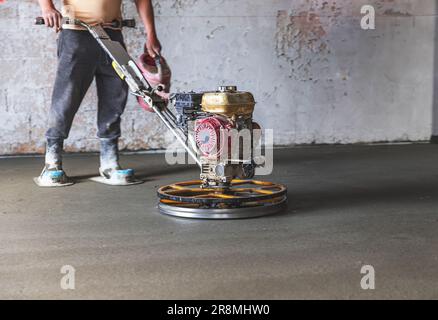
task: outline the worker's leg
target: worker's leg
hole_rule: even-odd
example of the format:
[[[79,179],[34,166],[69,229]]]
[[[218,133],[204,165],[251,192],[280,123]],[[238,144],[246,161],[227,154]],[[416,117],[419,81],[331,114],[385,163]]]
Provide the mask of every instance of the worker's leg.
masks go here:
[[[94,77],[97,66],[101,53],[97,43],[94,39],[88,32],[68,30],[63,30],[60,35],[58,41],[58,68],[52,98],[52,103],[49,115],[49,128],[46,134],[47,141],[45,163],[44,169],[39,177],[35,181],[39,186],[48,187],[53,187],[71,185],[71,181],[67,176],[62,168],[62,156],[64,139],[68,137],[74,117]]]
[[[110,170],[120,170],[121,168],[119,162],[119,158],[118,139],[112,139],[100,138],[100,169],[104,172]]]
[[[95,40],[87,31],[63,30],[60,35],[58,41],[58,68],[52,98],[52,103],[49,115],[49,128],[46,134],[48,142],[46,160],[48,165],[62,167],[62,162],[61,154],[63,147],[63,141],[68,137],[74,117],[90,85],[93,80],[101,53],[100,48]]]
[[[118,161],[118,139],[121,134],[120,124],[122,115],[125,109],[128,93],[128,86],[116,73],[111,64],[111,59],[105,55],[100,61],[96,71],[96,80],[98,95],[98,136],[101,141],[101,169],[120,169]],[[108,33],[112,40],[120,42],[123,46],[123,37],[121,31],[107,30]]]
[[[136,179],[132,169],[123,170],[120,166],[119,161],[118,139],[121,134],[120,124],[122,115],[125,109],[128,93],[128,86],[116,73],[111,64],[111,60],[108,57],[101,60],[97,68],[96,75],[96,80],[99,100],[98,107],[98,136],[100,139],[101,153],[100,158],[101,162],[100,169],[101,178],[97,178],[95,181],[107,184],[119,186],[137,184],[143,182]],[[108,30],[108,33],[112,40],[120,42],[123,46],[123,37],[121,32]]]

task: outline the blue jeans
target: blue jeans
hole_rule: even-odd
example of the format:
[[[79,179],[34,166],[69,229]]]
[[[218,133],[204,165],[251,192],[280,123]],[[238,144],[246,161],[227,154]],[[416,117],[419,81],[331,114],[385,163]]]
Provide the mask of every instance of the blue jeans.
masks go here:
[[[49,128],[45,136],[51,140],[62,140],[67,139],[75,116],[86,93],[94,78],[96,80],[98,99],[98,137],[106,139],[117,139],[121,136],[120,121],[126,105],[128,93],[128,85],[118,77],[111,64],[111,60],[88,31],[68,30],[62,30],[58,40],[58,68],[53,92],[51,109],[49,115]],[[113,41],[117,41],[124,45],[122,31],[106,30]]]

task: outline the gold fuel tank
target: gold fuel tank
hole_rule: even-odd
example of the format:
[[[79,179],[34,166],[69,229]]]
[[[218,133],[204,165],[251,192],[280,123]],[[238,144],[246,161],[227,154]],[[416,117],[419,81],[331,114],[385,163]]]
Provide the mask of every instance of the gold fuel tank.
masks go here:
[[[248,92],[243,92],[237,91],[237,87],[233,86],[222,86],[215,92],[207,92],[203,94],[202,101],[202,110],[205,112],[224,115],[228,117],[239,116],[252,116],[256,103],[252,94]]]

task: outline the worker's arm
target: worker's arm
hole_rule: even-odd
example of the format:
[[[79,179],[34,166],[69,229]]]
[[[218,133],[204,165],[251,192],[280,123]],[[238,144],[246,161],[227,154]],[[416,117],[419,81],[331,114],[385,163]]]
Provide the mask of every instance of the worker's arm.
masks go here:
[[[57,32],[61,29],[62,23],[62,15],[55,7],[52,0],[38,0],[40,6],[42,11],[42,15],[44,19],[45,23],[45,25],[51,28],[55,27]]]
[[[149,54],[153,57],[160,55],[161,49],[161,45],[157,37],[155,25],[154,12],[152,4],[152,0],[135,0],[138,12],[142,20],[146,30],[147,38],[146,47]]]

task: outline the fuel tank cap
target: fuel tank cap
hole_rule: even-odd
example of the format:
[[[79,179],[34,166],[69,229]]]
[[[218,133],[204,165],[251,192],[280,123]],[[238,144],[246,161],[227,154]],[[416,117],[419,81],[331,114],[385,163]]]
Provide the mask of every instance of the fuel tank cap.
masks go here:
[[[237,91],[237,86],[219,86],[218,89],[219,92],[228,92]]]

